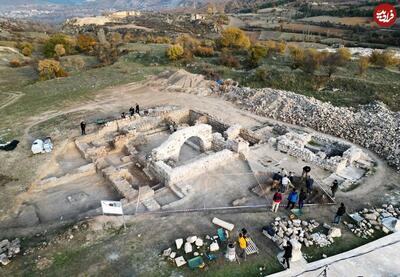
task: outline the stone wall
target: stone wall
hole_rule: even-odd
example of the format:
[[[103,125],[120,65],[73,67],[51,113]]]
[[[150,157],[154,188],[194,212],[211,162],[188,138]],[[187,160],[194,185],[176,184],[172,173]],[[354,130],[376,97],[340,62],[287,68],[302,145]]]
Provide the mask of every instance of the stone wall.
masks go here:
[[[237,154],[229,150],[226,149],[221,151],[207,156],[199,159],[195,162],[177,167],[176,168],[172,168],[162,161],[158,161],[152,164],[151,168],[152,168],[153,173],[157,174],[158,179],[163,182],[167,185],[171,185],[176,184],[203,174],[207,174],[207,172],[217,168],[231,162],[239,156]]]
[[[192,137],[196,137],[200,138],[201,142],[201,147],[203,151],[210,149],[212,145],[212,126],[205,124],[201,124],[185,128],[177,131],[169,136],[168,140],[152,151],[152,159],[156,161],[159,160],[173,159],[177,160],[182,146],[185,142],[187,140]]]

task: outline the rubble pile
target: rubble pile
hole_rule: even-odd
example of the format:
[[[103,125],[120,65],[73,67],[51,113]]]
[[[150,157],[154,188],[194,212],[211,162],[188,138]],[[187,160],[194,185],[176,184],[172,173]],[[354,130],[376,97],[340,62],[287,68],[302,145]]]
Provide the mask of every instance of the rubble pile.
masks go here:
[[[10,263],[11,261],[10,259],[20,252],[20,240],[17,238],[10,242],[8,239],[5,239],[0,242],[0,264],[4,266]]]
[[[355,224],[349,223],[345,221],[343,223],[357,236],[366,239],[372,237],[376,230],[381,231],[387,234],[391,231],[400,231],[400,209],[396,208],[389,204],[383,204],[381,208],[373,208],[369,209],[365,208],[363,210],[349,216],[351,216],[355,221]]]
[[[337,237],[341,236],[336,230],[334,235],[330,228],[328,235],[318,232],[313,233],[320,225],[317,221],[313,220],[309,220],[309,221],[297,219],[290,220],[285,220],[278,217],[271,224],[273,231],[272,233],[265,230],[262,232],[273,241],[283,250],[287,242],[293,239],[298,241],[307,247],[314,245],[319,247],[323,247],[331,245],[334,242],[333,237]],[[339,229],[337,228],[331,228],[334,229]],[[340,234],[340,228],[339,231]]]
[[[224,95],[229,100],[257,114],[279,120],[291,124],[309,127],[322,132],[352,141],[353,143],[361,145],[373,151],[386,160],[399,171],[400,169],[400,147],[398,137],[400,130],[400,113],[388,110],[383,104],[376,102],[356,108],[336,107],[329,103],[325,103],[318,100],[286,91],[277,90],[268,88],[258,89],[231,87],[229,91]]]

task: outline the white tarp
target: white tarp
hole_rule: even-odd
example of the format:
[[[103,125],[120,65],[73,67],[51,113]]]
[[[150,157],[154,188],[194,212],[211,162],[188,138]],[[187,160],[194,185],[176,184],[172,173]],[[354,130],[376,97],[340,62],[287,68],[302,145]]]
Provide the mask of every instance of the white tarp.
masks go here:
[[[44,139],[44,141],[40,139],[37,139],[32,143],[31,150],[33,154],[46,153],[48,153],[52,151],[53,149],[53,144],[50,137],[48,137]]]
[[[31,150],[33,154],[43,153],[44,152],[43,147],[43,141],[40,139],[36,139],[32,144]]]
[[[104,214],[114,214],[123,215],[122,203],[119,201],[108,201],[102,200],[101,202],[102,210]]]

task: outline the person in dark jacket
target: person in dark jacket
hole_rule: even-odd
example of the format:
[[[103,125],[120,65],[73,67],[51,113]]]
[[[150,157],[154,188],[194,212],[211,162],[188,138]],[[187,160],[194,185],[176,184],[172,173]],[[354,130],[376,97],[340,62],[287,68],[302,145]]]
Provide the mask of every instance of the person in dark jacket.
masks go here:
[[[299,209],[301,210],[303,208],[305,200],[306,200],[307,196],[306,191],[305,193],[304,189],[301,189],[299,196],[299,202],[298,200]]]
[[[296,190],[296,188],[293,188],[292,192],[289,194],[288,199],[288,203],[286,207],[287,210],[290,206],[290,209],[293,209],[295,206],[298,200],[298,194]]]
[[[272,178],[273,180],[272,185],[272,189],[275,189],[279,187],[282,177],[281,172],[278,172],[274,173]]]
[[[286,247],[285,245],[284,250],[286,252],[284,252],[282,264],[287,264],[287,268],[290,268],[290,262],[289,264],[290,259],[292,256],[292,252],[293,248],[291,243],[289,242],[291,241],[288,241]]]
[[[344,203],[341,203],[340,207],[338,209],[334,218],[334,219],[333,223],[335,224],[339,224],[343,215],[346,213],[346,209]]]
[[[271,211],[275,212],[275,214],[278,210],[280,204],[282,200],[282,194],[278,191],[276,191],[273,197],[273,202]]]
[[[332,198],[335,199],[335,195],[338,189],[338,187],[339,185],[337,180],[335,179],[333,182],[332,187],[331,185]]]
[[[312,193],[313,189],[314,180],[315,179],[311,178],[311,176],[308,176],[306,180],[306,184],[307,192],[308,194]]]
[[[134,115],[135,111],[136,110],[132,107],[130,107],[129,112],[131,117]]]
[[[81,135],[86,135],[86,122],[85,121],[81,121],[80,125],[81,131]]]
[[[136,104],[136,113],[139,114],[140,109],[139,108],[139,104]]]
[[[301,179],[302,181],[305,177],[305,180],[308,176],[311,170],[311,167],[307,165],[308,166],[304,166],[303,169]]]

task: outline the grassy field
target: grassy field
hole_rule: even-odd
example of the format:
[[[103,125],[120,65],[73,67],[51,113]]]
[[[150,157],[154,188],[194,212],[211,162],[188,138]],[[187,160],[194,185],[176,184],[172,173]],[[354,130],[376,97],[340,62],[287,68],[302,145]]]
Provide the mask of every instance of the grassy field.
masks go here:
[[[23,123],[25,119],[31,116],[35,116],[46,111],[56,110],[67,107],[71,107],[76,103],[91,100],[99,90],[112,86],[144,80],[147,76],[156,75],[171,67],[167,65],[152,64],[152,54],[145,54],[142,58],[140,53],[135,51],[123,56],[114,64],[109,66],[97,68],[90,68],[81,72],[74,71],[70,72],[70,76],[65,78],[60,78],[41,82],[37,81],[37,72],[31,67],[27,67],[12,69],[3,69],[0,73],[4,73],[6,82],[0,83],[0,93],[4,93],[10,90],[17,90],[22,92],[23,96],[14,103],[5,107],[0,110],[0,116],[2,120],[0,124],[0,135],[4,140],[9,139],[20,134],[22,125],[14,123]],[[86,62],[94,64],[92,57],[86,57]],[[158,48],[161,54],[164,50],[165,46],[159,45]],[[161,55],[155,55],[156,58]]]

